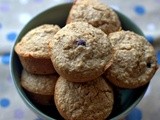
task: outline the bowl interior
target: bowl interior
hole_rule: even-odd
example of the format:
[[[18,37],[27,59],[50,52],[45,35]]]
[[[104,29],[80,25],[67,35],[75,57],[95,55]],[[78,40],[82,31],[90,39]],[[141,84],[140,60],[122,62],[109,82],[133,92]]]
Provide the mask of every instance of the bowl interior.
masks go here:
[[[30,30],[40,25],[45,24],[56,24],[62,27],[64,26],[68,15],[72,5],[72,3],[66,3],[68,4],[64,4],[56,6],[45,11],[35,17],[23,28],[16,41],[13,47],[13,49],[11,53],[11,72],[12,78],[19,93],[21,97],[24,101],[29,107],[32,110],[43,118],[49,120],[58,119],[58,120],[62,119],[55,107],[55,106],[50,107],[42,106],[38,105],[29,99],[29,98],[20,85],[20,77],[22,69],[22,66],[17,55],[14,50],[14,47],[16,43],[20,41],[23,36]],[[109,119],[116,120],[122,118],[127,115],[129,111],[137,105],[142,98],[148,86],[148,84],[144,86],[137,89],[131,89],[133,90],[127,89],[115,88],[115,94],[116,92],[115,101],[117,101],[114,106],[113,111],[109,117]],[[120,19],[122,26],[123,29],[133,31],[138,34],[143,35],[143,34],[139,28],[129,19],[122,14],[117,11],[116,12]]]

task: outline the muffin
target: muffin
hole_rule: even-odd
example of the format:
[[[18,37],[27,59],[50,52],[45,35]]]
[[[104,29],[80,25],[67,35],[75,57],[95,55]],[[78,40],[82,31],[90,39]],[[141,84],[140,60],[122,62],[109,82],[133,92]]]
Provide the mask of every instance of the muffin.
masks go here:
[[[50,74],[55,72],[55,70],[50,59],[49,47],[48,46],[49,42],[53,37],[58,30],[60,29],[57,25],[53,25],[45,24],[46,25],[42,25],[31,30],[24,36],[18,44],[16,44],[15,49],[15,50],[19,57],[22,65],[25,70],[33,74]]]
[[[136,88],[144,85],[148,83],[151,79],[155,73],[157,69],[157,64],[155,52],[153,47],[144,37],[137,34],[133,32],[129,31],[120,31],[118,32],[110,33],[109,38],[113,47],[114,54],[113,57],[113,64],[106,70],[105,75],[112,83],[119,87],[126,88]]]
[[[51,59],[54,66],[54,67],[59,74],[61,76],[72,82],[86,82],[94,79],[98,77],[105,72],[105,71],[112,63],[111,58],[112,60],[112,48],[109,40],[107,36],[104,32],[99,29],[98,29],[87,23],[83,22],[75,22],[68,24],[56,33],[52,40],[50,42],[49,47],[50,45],[51,55]]]
[[[108,6],[103,3],[102,3],[98,0],[76,0],[73,5],[71,9],[68,17],[67,22],[68,23],[74,22],[81,21],[87,22],[95,27],[99,28],[107,34],[117,31],[121,29],[121,24],[119,19],[116,13]]]
[[[30,98],[31,99],[36,103],[40,104],[41,105],[53,105],[54,103],[54,91],[56,82],[59,76],[58,74],[46,75],[37,75],[26,72],[28,71],[23,70],[21,76],[21,85],[28,94],[28,95]]]
[[[113,92],[111,86],[107,83],[105,81],[102,77],[98,77],[98,78],[92,81],[87,82],[83,83],[79,83],[71,82],[62,77],[59,77],[56,83],[55,90],[55,97],[54,95],[55,104],[60,114],[67,120],[103,120],[107,118],[110,114],[112,110],[114,101],[114,97]]]

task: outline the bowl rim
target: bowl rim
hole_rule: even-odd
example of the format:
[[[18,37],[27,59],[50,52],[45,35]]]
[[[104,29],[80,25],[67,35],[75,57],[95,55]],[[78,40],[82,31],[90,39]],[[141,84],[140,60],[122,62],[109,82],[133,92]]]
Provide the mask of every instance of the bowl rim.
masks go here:
[[[25,92],[20,88],[15,79],[16,79],[13,71],[14,71],[13,62],[13,56],[16,54],[14,48],[18,41],[21,37],[20,37],[22,32],[28,25],[33,20],[39,16],[46,13],[51,10],[56,9],[60,7],[63,8],[61,7],[68,5],[66,6],[70,5],[70,7],[73,3],[71,2],[67,2],[69,3],[64,3],[56,5],[44,10],[44,11],[41,12],[36,15],[25,25],[24,26],[20,31],[20,32],[13,45],[10,52],[10,62],[9,66],[10,70],[10,74],[16,89],[18,92],[23,101],[31,111],[35,113],[39,116],[45,119],[50,120],[57,120],[45,114],[41,111],[33,104],[30,101],[25,94]],[[140,102],[144,95],[149,85],[149,83],[141,94],[139,98],[132,103],[128,108],[118,115],[111,119],[109,120],[116,120],[121,119],[128,115],[135,106]],[[120,15],[122,16],[135,26],[136,30],[137,28],[138,30],[143,37],[144,35],[140,28],[129,18],[122,13],[116,10],[113,11],[115,11]]]

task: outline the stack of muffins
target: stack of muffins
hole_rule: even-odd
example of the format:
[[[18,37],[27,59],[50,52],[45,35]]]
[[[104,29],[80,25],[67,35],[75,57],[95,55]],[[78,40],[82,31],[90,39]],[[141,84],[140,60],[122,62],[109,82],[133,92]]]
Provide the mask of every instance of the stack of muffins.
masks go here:
[[[56,81],[57,80],[59,76],[56,72],[52,64],[50,57],[48,45],[49,42],[60,28],[59,26],[55,25],[50,25],[46,24],[41,26],[40,26],[28,32],[22,39],[15,47],[15,51],[16,51],[20,59],[22,65],[24,69],[22,72],[21,79],[21,84],[22,86],[26,91],[30,97],[34,101],[40,104],[44,105],[48,105],[52,104],[54,92],[54,88]]]
[[[51,105],[55,103],[57,109],[63,118],[69,120],[103,120],[109,117],[113,109],[115,92],[114,94],[113,86],[130,89],[141,87],[149,82],[157,70],[157,63],[154,49],[150,43],[142,36],[130,31],[126,31],[122,30],[120,21],[116,13],[109,7],[97,0],[75,0],[71,9],[65,26],[61,28],[57,25],[50,25],[48,24],[42,25],[28,32],[15,47],[15,50],[19,57],[23,68],[24,68],[21,75],[21,84],[31,99],[35,102],[42,105]]]

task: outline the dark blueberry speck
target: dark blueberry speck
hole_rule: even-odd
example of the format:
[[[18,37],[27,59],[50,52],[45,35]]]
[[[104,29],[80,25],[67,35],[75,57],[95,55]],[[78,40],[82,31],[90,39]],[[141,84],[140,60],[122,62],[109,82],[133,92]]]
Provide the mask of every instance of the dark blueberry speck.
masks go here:
[[[86,46],[86,42],[84,40],[80,39],[78,41],[77,39],[77,43],[78,47],[79,45]]]
[[[147,67],[150,68],[151,68],[151,63],[147,63]]]

